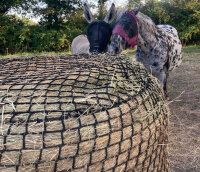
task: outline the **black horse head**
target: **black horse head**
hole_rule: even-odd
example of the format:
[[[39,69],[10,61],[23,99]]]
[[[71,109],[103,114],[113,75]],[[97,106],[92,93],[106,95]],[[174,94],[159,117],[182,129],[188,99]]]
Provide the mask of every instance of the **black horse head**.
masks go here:
[[[84,13],[85,17],[89,24],[87,30],[87,37],[90,43],[90,52],[97,52],[102,53],[100,52],[106,51],[108,43],[109,43],[112,32],[112,29],[109,23],[113,22],[112,21],[115,17],[116,12],[115,11],[115,6],[113,3],[108,13],[103,21],[95,20],[91,13],[89,8],[86,3],[85,5],[84,3]]]

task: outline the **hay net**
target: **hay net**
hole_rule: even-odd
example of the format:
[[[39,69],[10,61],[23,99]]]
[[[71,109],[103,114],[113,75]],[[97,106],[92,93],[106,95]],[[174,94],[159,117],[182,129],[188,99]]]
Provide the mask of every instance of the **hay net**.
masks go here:
[[[167,152],[167,140],[168,110],[163,97],[163,93],[157,83],[156,79],[146,72],[143,66],[136,62],[130,63],[129,58],[123,55],[115,56],[90,54],[92,55],[53,55],[16,58],[0,59],[0,66],[0,164],[0,171],[102,171],[168,171]]]

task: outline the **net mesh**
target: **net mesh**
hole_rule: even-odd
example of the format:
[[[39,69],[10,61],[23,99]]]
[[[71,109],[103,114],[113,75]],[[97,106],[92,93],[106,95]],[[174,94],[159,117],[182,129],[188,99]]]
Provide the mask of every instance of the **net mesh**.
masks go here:
[[[130,60],[125,55],[114,56],[110,56],[106,54],[94,54],[90,55],[69,55],[41,56],[1,59],[0,66],[0,171],[71,171],[76,172],[89,171],[89,172],[100,171],[168,171],[167,148],[167,142],[168,136],[167,131],[169,110],[164,100],[162,91],[158,85],[156,79],[146,72],[143,66],[136,62],[130,63]]]

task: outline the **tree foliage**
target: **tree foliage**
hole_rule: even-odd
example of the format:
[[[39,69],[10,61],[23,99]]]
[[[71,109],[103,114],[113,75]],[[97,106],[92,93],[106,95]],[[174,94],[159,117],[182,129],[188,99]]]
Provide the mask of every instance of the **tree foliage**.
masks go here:
[[[54,29],[47,29],[40,25],[34,23],[27,19],[21,19],[14,17],[16,16],[1,17],[0,34],[0,54],[5,54],[8,47],[9,53],[26,52],[31,52],[38,51],[36,52],[49,51],[56,51],[54,52],[69,51],[70,49],[70,45],[74,37],[79,35],[85,33],[87,24],[82,17],[82,13],[79,11],[76,12],[78,13],[74,15],[70,21],[70,23],[66,23],[60,30]]]
[[[39,0],[41,4],[42,3],[43,3],[45,7],[44,8],[40,8],[40,7],[34,9],[34,11],[35,11],[41,15],[42,17],[40,24],[44,26],[49,29],[53,28],[55,29],[59,29],[63,24],[65,20],[69,20],[74,14],[76,10],[81,8],[82,6],[82,4],[80,0]]]
[[[4,15],[12,8],[23,10],[27,11],[25,12],[29,11],[30,8],[34,6],[34,5],[38,3],[38,1],[36,0],[1,0],[0,3],[0,16]]]
[[[152,18],[152,19],[155,23],[156,24],[168,24],[174,26],[178,31],[181,40],[183,44],[194,43],[199,43],[200,41],[200,3],[196,0],[168,0],[163,1],[153,0],[148,0],[146,4],[143,6],[141,11],[145,14]]]
[[[24,52],[59,51],[67,51],[70,49],[70,45],[74,37],[85,33],[88,23],[83,17],[82,4],[82,0],[0,0],[0,54],[6,54],[6,47],[10,53]],[[196,0],[146,0],[141,9],[142,12],[152,18],[153,21],[157,24],[168,24],[173,26],[177,29],[181,40],[184,45],[193,44],[200,44],[200,3]],[[20,18],[15,15],[8,15],[8,11],[13,8],[23,10],[24,12],[31,11],[36,16],[40,16],[41,20],[39,24],[33,22],[26,18]],[[98,11],[96,15],[99,19],[103,19],[107,13],[106,4],[110,1],[106,0],[98,0]],[[132,9],[142,2],[145,1],[135,0],[129,0],[128,7]],[[43,5],[38,5],[39,3]]]
[[[4,15],[11,7],[15,7],[21,4],[22,0],[1,0],[0,3],[0,15]]]
[[[107,11],[106,10],[105,3],[109,0],[98,0],[98,17],[96,17],[100,20],[103,20],[105,16]]]
[[[141,4],[142,4],[141,0],[128,0],[128,8],[131,9]]]

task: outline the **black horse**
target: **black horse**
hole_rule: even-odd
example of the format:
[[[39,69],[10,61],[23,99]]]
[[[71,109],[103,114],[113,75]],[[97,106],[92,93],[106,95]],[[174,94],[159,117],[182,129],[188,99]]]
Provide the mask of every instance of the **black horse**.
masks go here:
[[[92,52],[97,52],[101,53],[102,52],[107,51],[107,46],[110,40],[111,35],[112,33],[112,29],[110,25],[110,24],[113,20],[115,18],[116,12],[114,2],[108,12],[108,13],[103,21],[97,20],[95,20],[87,4],[85,3],[83,8],[85,17],[89,24],[87,30],[87,37],[89,41],[90,45],[90,47],[89,51]]]

